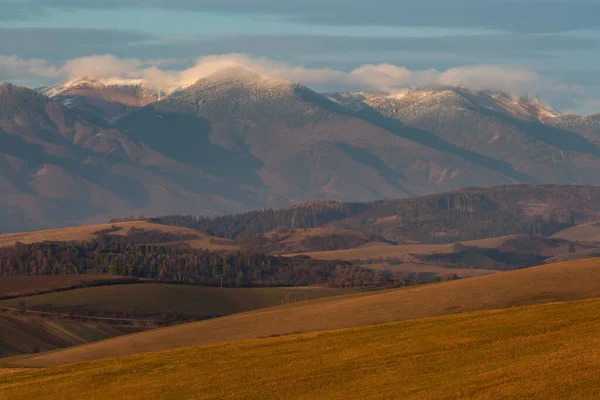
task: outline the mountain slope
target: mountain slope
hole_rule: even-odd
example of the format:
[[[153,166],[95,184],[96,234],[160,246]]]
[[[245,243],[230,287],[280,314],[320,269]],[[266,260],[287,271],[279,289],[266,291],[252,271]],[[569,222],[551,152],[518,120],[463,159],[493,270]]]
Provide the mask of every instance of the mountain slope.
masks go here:
[[[253,202],[247,199],[242,206],[235,202],[244,199],[244,189],[184,166],[158,152],[128,138],[116,129],[99,126],[77,113],[35,91],[2,83],[0,91],[0,188],[2,195],[0,202],[0,232],[32,230],[68,225],[84,221],[107,220],[112,216],[143,213],[156,214],[169,207],[173,212],[183,209],[195,212],[201,208],[206,213],[235,209],[242,210]],[[184,185],[191,180],[196,186],[191,190]],[[232,201],[225,201],[222,197],[232,197]]]
[[[495,167],[475,170],[478,165],[473,159],[420,143],[359,118],[351,111],[302,86],[288,81],[267,79],[246,71],[235,68],[222,71],[199,81],[142,110],[132,113],[118,122],[116,126],[131,137],[154,149],[164,149],[171,158],[187,164],[194,164],[216,176],[229,179],[238,179],[256,187],[268,199],[285,199],[286,203],[319,198],[333,198],[341,200],[372,200],[384,197],[395,197],[460,187],[471,181],[478,185],[513,182]]]
[[[433,87],[429,88],[418,88],[396,95],[375,95],[363,94],[329,95],[336,101],[350,106],[366,118],[399,121],[405,125],[423,130],[460,148],[509,163],[520,173],[530,178],[529,182],[597,184],[600,152],[597,141],[575,129],[554,122],[560,116],[536,100],[512,98],[506,94],[487,91],[473,91],[458,87]]]
[[[39,92],[61,103],[69,108],[81,111],[87,116],[110,122],[114,121],[137,108],[153,103],[159,100],[161,96],[161,91],[150,88],[147,82],[140,80],[112,79],[92,79],[83,77],[62,84],[38,89]]]
[[[137,334],[47,354],[43,354],[24,359],[6,362],[18,366],[52,366],[154,351],[295,333],[355,327],[404,320],[491,309],[506,308],[515,306],[600,297],[600,262],[596,259],[549,265],[470,279],[378,292],[343,296],[294,304]]]
[[[309,200],[367,201],[429,194],[469,187],[526,183],[600,184],[600,151],[594,138],[595,117],[561,125],[562,118],[535,100],[517,99],[495,92],[472,92],[462,88],[415,89],[400,96],[348,95],[324,96],[293,82],[266,78],[236,66],[216,73],[162,97],[151,82],[113,79],[105,80],[81,79],[44,90],[53,100],[37,92],[3,83],[0,88],[0,189],[4,195],[0,201],[0,231],[29,230],[95,222],[129,214],[158,215],[172,213],[211,215],[271,207],[282,207]]]

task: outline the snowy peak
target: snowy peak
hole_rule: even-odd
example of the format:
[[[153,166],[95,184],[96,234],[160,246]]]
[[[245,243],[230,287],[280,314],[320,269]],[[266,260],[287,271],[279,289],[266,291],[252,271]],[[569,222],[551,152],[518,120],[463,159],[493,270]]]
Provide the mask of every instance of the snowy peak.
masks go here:
[[[83,77],[58,85],[39,89],[39,91],[49,97],[62,99],[67,101],[73,97],[82,97],[99,98],[109,101],[123,104],[131,106],[143,106],[159,100],[162,94],[161,92],[150,88],[147,82],[143,80],[133,79],[110,78],[106,79],[95,79]]]
[[[254,82],[264,80],[263,76],[242,66],[238,65],[232,65],[232,66],[224,68],[200,80],[218,81],[225,82]]]
[[[404,110],[410,109],[414,112],[435,108],[442,108],[453,109],[466,108],[482,112],[492,112],[514,117],[519,119],[543,122],[556,117],[558,113],[551,108],[535,98],[519,97],[512,96],[502,92],[494,91],[474,91],[461,86],[430,86],[426,87],[417,87],[390,94],[377,94],[360,92],[350,93],[336,93],[326,95],[329,99],[356,111],[369,107],[374,109],[386,117],[393,117]]]
[[[135,109],[157,102],[164,96],[163,92],[153,89],[145,80],[115,78],[97,79],[83,77],[59,85],[38,89],[39,92],[68,107],[82,112],[90,117],[103,119],[109,122],[113,122]]]

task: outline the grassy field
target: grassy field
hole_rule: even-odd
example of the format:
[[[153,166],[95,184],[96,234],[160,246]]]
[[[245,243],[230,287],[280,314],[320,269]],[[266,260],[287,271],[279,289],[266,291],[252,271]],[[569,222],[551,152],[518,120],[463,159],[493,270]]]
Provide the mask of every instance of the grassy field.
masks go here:
[[[236,250],[241,247],[225,239],[212,237],[190,229],[153,223],[150,221],[133,221],[84,226],[51,230],[0,235],[0,247],[6,247],[13,246],[18,242],[27,244],[48,241],[58,242],[65,241],[85,241],[92,240],[95,236],[95,232],[111,229],[114,225],[122,229],[111,234],[118,235],[125,235],[130,229],[134,228],[148,230],[159,230],[163,232],[186,235],[194,235],[196,238],[184,241],[195,248],[214,250]]]
[[[314,251],[306,247],[303,241],[309,237],[338,235],[343,236],[352,236],[367,239],[367,235],[357,232],[345,229],[331,228],[323,227],[325,228],[297,229],[291,230],[288,232],[271,232],[264,235],[266,237],[272,239],[277,236],[279,238],[279,242],[282,246],[282,250],[274,253],[291,253],[310,252]]]
[[[469,278],[494,274],[497,273],[501,273],[501,271],[480,269],[462,268],[451,268],[427,264],[408,263],[404,264],[394,265],[387,263],[364,264],[364,267],[371,269],[386,270],[390,271],[394,273],[399,272],[410,275],[412,277],[417,276],[420,283],[436,280],[453,274],[461,278]]]
[[[142,329],[131,326],[120,326],[89,322],[75,321],[63,319],[51,319],[18,315],[7,313],[0,313],[0,357],[6,357],[43,351],[48,351],[73,346],[140,331]]]
[[[353,293],[353,289],[310,288],[222,288],[161,284],[125,284],[110,286],[92,287],[28,297],[0,301],[0,306],[18,308],[23,302],[28,309],[39,308],[57,310],[72,310],[83,313],[88,312],[110,314],[114,313],[149,317],[171,312],[177,312],[193,318],[206,318],[233,314],[261,308],[337,295]]]
[[[400,245],[378,244],[370,244],[361,247],[347,250],[340,250],[305,253],[313,258],[324,260],[358,260],[381,259],[403,257],[410,255],[420,255],[437,253],[442,254],[455,252],[454,244],[408,244]],[[515,252],[520,252],[519,247],[524,247],[526,252],[543,254],[549,257],[558,256],[569,252],[570,242],[548,244],[546,238],[526,236],[522,235],[511,235],[507,236],[462,242],[462,245],[481,248],[497,248],[504,251]],[[585,246],[576,245],[578,250],[584,250]],[[289,254],[290,257],[298,254]]]
[[[346,328],[475,311],[506,308],[523,305],[594,298],[600,297],[600,260],[584,260],[562,264],[555,264],[463,280],[384,291],[333,297],[254,311],[231,316],[139,333],[47,354],[42,354],[15,361],[6,360],[11,366],[46,366],[67,364],[107,357],[114,357],[146,352],[217,343],[278,335]]]
[[[130,280],[131,278],[103,275],[91,275],[68,275],[62,276],[4,277],[0,277],[0,298],[5,298],[11,296],[22,296],[72,288],[85,285],[91,285],[97,282]]]
[[[400,257],[411,254],[449,253],[453,252],[452,248],[452,244],[437,245],[423,244],[397,245],[379,244],[375,244],[347,250],[340,250],[316,252],[304,253],[312,258],[322,260],[367,260],[372,259]],[[289,254],[289,256],[294,256],[299,254]]]
[[[62,367],[18,371],[0,374],[0,399],[49,399],[357,399],[505,399],[600,399],[600,300],[587,301],[533,306],[497,311],[466,314],[345,330],[266,339],[140,355]]]
[[[600,222],[592,222],[572,227],[557,233],[552,237],[560,238],[573,241],[586,242],[600,242]]]
[[[326,260],[334,260],[338,259],[347,260],[365,260],[377,258],[382,258],[399,257],[411,254],[451,253],[452,253],[454,244],[416,244],[392,245],[381,243],[372,243],[354,249],[317,252],[308,253],[312,258]],[[471,241],[464,242],[465,245],[484,248],[495,248],[500,246],[508,240],[523,237],[519,235],[510,235],[501,237]],[[290,254],[291,257],[298,254]]]

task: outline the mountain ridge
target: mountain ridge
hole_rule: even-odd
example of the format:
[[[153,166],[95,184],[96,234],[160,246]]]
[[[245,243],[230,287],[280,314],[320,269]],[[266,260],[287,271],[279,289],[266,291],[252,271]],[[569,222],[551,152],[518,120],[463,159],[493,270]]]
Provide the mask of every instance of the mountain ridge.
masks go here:
[[[309,200],[370,201],[386,198],[408,197],[456,190],[468,186],[489,186],[524,183],[600,185],[600,130],[593,115],[588,117],[557,116],[548,119],[546,113],[552,112],[534,100],[514,99],[489,91],[475,95],[465,89],[438,88],[441,92],[424,93],[415,88],[412,95],[357,97],[353,103],[326,96],[294,82],[269,78],[235,66],[200,79],[156,101],[124,104],[110,92],[75,92],[82,103],[68,103],[55,92],[53,100],[35,91],[6,84],[0,85],[0,188],[5,194],[0,202],[0,221],[6,226],[34,229],[95,222],[130,214],[160,215],[178,213],[217,215],[269,207],[278,208]],[[513,114],[500,105],[493,111],[477,101],[490,101],[496,95],[497,103],[516,102]],[[92,107],[96,99],[111,107]],[[68,217],[69,208],[80,211]],[[122,83],[113,78],[114,88]]]

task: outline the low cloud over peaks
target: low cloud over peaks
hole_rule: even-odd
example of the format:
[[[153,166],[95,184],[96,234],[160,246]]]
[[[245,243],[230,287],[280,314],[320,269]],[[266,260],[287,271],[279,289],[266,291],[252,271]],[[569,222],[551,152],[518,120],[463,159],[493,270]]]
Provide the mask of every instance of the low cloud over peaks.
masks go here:
[[[470,89],[479,90],[485,89],[498,90],[517,95],[528,93],[545,97],[557,92],[576,91],[577,87],[568,87],[552,78],[542,75],[531,69],[511,66],[491,65],[461,66],[442,71],[434,69],[424,70],[411,70],[402,66],[384,63],[363,65],[350,71],[328,68],[308,68],[263,58],[254,58],[241,54],[228,54],[211,56],[198,58],[190,67],[174,68],[175,60],[143,60],[131,58],[119,58],[112,55],[98,55],[68,60],[60,65],[56,65],[42,59],[24,59],[13,56],[0,56],[0,74],[11,77],[26,78],[33,82],[39,79],[51,79],[55,81],[65,81],[81,77],[102,78],[142,79],[155,88],[168,92],[182,86],[191,85],[197,80],[210,75],[222,69],[233,66],[241,66],[269,78],[288,79],[317,89],[324,88],[339,90],[359,90],[392,93],[413,86],[436,85],[460,85]]]

